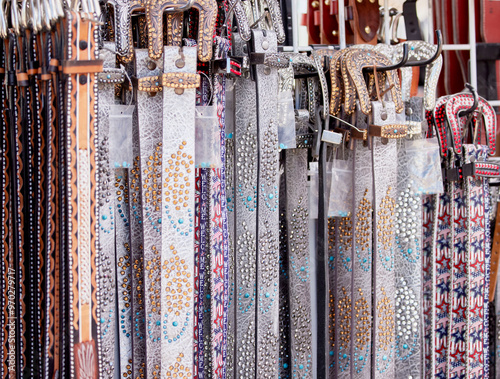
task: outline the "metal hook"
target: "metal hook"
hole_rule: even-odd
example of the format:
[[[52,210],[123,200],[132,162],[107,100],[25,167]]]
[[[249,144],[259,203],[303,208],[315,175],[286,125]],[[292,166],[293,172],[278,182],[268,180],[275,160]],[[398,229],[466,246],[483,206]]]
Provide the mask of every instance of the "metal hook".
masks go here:
[[[11,20],[12,28],[14,32],[15,35],[20,35],[21,30],[20,26],[19,17],[19,12],[17,4],[17,0],[11,0],[10,8]]]
[[[20,16],[20,24],[21,28],[26,29],[28,28],[29,22],[29,16],[28,14],[29,12],[27,4],[27,0],[22,0]]]
[[[473,95],[474,102],[471,108],[458,112],[458,116],[461,117],[467,116],[472,113],[477,109],[479,100],[477,92],[474,87],[470,84],[469,83],[465,83],[465,85]]]
[[[430,64],[433,62],[441,55],[443,47],[443,39],[441,30],[436,30],[437,48],[435,53],[433,56],[426,60],[416,61],[411,61],[407,62],[404,66],[406,67],[425,66]]]
[[[5,0],[0,0],[0,38],[5,39],[7,38],[8,34],[7,19],[5,11],[6,5]]]
[[[393,65],[385,66],[377,66],[376,69],[379,72],[384,72],[398,69],[402,67],[407,63],[409,56],[409,51],[408,44],[404,43],[403,46],[403,56],[400,62],[397,63]],[[369,67],[364,67],[363,69],[369,72],[373,72],[375,67],[371,66],[367,66]]]

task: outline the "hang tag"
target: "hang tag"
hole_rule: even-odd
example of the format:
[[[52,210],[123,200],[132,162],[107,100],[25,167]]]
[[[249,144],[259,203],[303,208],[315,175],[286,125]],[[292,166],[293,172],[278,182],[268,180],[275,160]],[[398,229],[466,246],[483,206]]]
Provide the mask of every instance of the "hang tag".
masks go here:
[[[221,162],[220,147],[220,133],[217,115],[217,110],[216,106],[196,106],[195,132],[196,136],[195,153],[195,166],[198,168],[218,168],[222,166]]]
[[[280,149],[287,149],[296,148],[296,138],[295,117],[294,104],[291,92],[286,91],[278,93],[278,106],[277,110],[278,130],[278,141]]]
[[[407,157],[407,166],[411,188],[414,193],[418,195],[422,195],[439,194],[444,192],[441,167],[440,147],[437,138],[429,138],[431,139],[409,140],[405,142],[405,146]]]
[[[328,212],[328,217],[346,217],[350,216],[352,207],[353,181],[352,161],[338,160],[334,160],[332,164],[331,187],[335,189],[334,191],[330,191],[329,205]]]
[[[132,166],[133,162],[132,137],[132,124],[133,118],[132,118],[135,106],[131,105],[111,105],[109,109],[109,148],[110,164],[112,168],[127,168]]]

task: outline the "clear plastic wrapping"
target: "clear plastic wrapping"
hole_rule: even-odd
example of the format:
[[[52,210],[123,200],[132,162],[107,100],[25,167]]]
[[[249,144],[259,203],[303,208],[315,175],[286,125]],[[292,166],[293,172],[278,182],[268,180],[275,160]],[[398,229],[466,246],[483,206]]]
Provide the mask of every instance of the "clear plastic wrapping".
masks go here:
[[[216,168],[221,167],[220,142],[220,132],[217,115],[217,110],[215,106],[197,106],[196,109],[195,132],[196,136],[195,153],[195,166],[199,168]]]
[[[438,194],[444,192],[441,167],[441,161],[439,144],[436,138],[428,139],[412,140],[406,141],[405,146],[407,157],[407,166],[410,183],[414,192],[419,195],[430,194]]]
[[[131,167],[133,161],[132,138],[132,117],[135,107],[131,105],[111,105],[109,111],[109,149],[110,163],[112,168],[126,168]]]
[[[330,217],[348,217],[352,206],[353,182],[353,176],[352,161],[338,160],[337,159],[332,162],[331,181],[331,187],[329,200],[328,215]]]
[[[291,92],[279,92],[278,97],[278,107],[277,111],[278,127],[278,141],[280,149],[287,149],[296,148],[296,139],[295,116],[294,104]]]

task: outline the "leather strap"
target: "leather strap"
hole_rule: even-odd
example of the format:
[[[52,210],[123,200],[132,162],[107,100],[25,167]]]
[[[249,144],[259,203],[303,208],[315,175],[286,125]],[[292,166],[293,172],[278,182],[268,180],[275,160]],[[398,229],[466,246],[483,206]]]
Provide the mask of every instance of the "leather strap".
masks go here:
[[[396,202],[397,168],[386,163],[397,161],[397,149],[396,142],[391,140],[385,145],[379,140],[374,140],[371,153],[373,176],[373,220],[374,224],[373,233],[373,296],[374,315],[373,326],[373,354],[372,375],[376,376],[381,375],[394,376],[395,372],[396,344],[396,332],[408,335],[408,330],[396,329],[396,322],[401,320],[401,315],[396,316],[396,304],[400,303],[412,289],[403,283],[396,294],[395,267],[396,233],[406,231],[406,227],[395,228],[396,218],[394,212]],[[386,121],[380,120],[380,115],[374,101],[372,106],[374,123],[382,123],[394,121],[389,111]],[[410,319],[418,318],[418,311],[414,307],[415,303],[406,305]],[[412,327],[410,336],[415,332]]]
[[[276,377],[278,370],[277,363],[278,355],[278,324],[279,290],[278,286],[279,264],[279,213],[278,209],[279,201],[279,159],[276,147],[278,143],[278,126],[275,114],[278,86],[277,73],[276,68],[263,65],[256,65],[256,72],[258,157],[259,167],[257,185],[257,281],[257,290],[256,297],[258,301],[256,325],[257,336],[256,357],[256,372],[258,377]],[[255,53],[275,53],[277,49],[277,42],[275,32],[269,31],[253,30],[253,47]]]
[[[161,372],[161,351],[162,331],[161,292],[162,242],[161,230],[162,212],[161,203],[163,192],[161,187],[162,157],[163,101],[162,93],[157,93],[153,96],[148,93],[139,90],[137,95],[139,139],[140,152],[139,167],[141,174],[141,184],[140,182],[142,205],[143,253],[145,310],[144,316],[146,345],[144,375],[149,378],[160,378]],[[158,76],[163,67],[163,60],[151,60],[145,50],[135,49],[137,78]]]
[[[397,145],[397,181],[395,201],[395,273],[395,286],[396,290],[395,297],[395,377],[421,377],[423,372],[422,365],[422,334],[424,321],[420,306],[422,299],[422,236],[420,227],[422,223],[422,205],[421,196],[413,192],[412,182],[409,178],[409,167],[414,164],[407,155],[405,145]]]
[[[98,344],[98,359],[99,367],[103,369],[103,376],[109,379],[115,375],[115,350],[119,345],[115,331],[117,327],[118,317],[116,313],[117,306],[116,279],[116,264],[115,253],[116,243],[115,236],[117,222],[114,191],[114,171],[110,164],[110,132],[109,127],[110,107],[116,103],[115,96],[115,83],[104,83],[100,81],[99,86],[99,132],[97,146],[97,163],[99,167],[99,178],[98,203],[99,221],[98,221],[100,256],[98,263],[99,281],[98,285],[101,292],[99,312],[100,316],[100,334]],[[116,56],[111,51],[115,50],[113,43],[104,43],[104,49],[100,49],[99,56],[103,59],[104,67],[108,69],[114,68],[116,64]]]
[[[193,360],[192,350],[194,338],[192,334],[194,305],[194,279],[190,273],[194,272],[193,248],[194,244],[194,168],[195,150],[194,146],[195,136],[195,88],[186,88],[181,92],[174,88],[163,86],[163,125],[170,126],[163,129],[162,153],[165,164],[162,171],[161,183],[161,198],[158,202],[161,207],[162,245],[161,255],[162,265],[161,286],[162,290],[161,331],[161,360],[162,368],[168,376],[181,365],[180,371],[185,375],[192,374]],[[164,47],[164,73],[196,73],[196,48]],[[184,64],[179,64],[180,59]]]
[[[120,377],[132,376],[133,353],[132,348],[133,322],[132,301],[132,265],[130,223],[130,196],[128,175],[129,169],[124,168],[114,169],[114,186],[113,190],[115,209],[115,219],[116,257],[116,276],[117,280],[116,284],[117,304],[118,313],[116,317],[120,354],[118,367],[114,368],[119,372]]]
[[[137,378],[146,378],[146,340],[147,336],[146,331],[146,282],[144,262],[144,246],[142,188],[141,180],[142,176],[140,165],[141,160],[139,120],[139,112],[138,107],[133,115],[133,135],[132,144],[133,163],[129,170],[128,181],[129,191],[130,213],[131,256],[132,264],[132,311],[133,315],[132,324],[133,331],[132,336],[133,353],[132,358],[132,377]],[[140,60],[137,61],[138,65],[146,64],[146,59],[147,52],[143,51],[140,56]],[[148,101],[147,97],[140,93],[135,92],[134,97],[138,105],[138,98]],[[138,66],[139,72],[145,75],[149,74],[145,66]]]
[[[68,111],[67,126],[69,152],[68,161],[68,194],[67,203],[69,235],[68,249],[70,254],[69,265],[69,285],[71,289],[70,312],[70,345],[71,363],[70,372],[72,377],[88,376],[97,378],[97,348],[95,338],[101,329],[100,323],[99,300],[101,295],[97,290],[96,278],[97,274],[96,265],[99,261],[97,235],[96,182],[97,178],[95,159],[97,142],[96,137],[97,104],[96,99],[96,69],[84,63],[77,72],[71,72],[66,81],[66,107]],[[66,62],[92,62],[96,57],[95,25],[89,21],[89,16],[82,17],[76,12],[68,12],[66,16],[66,32],[69,39]],[[79,44],[80,40],[88,41],[88,44]]]
[[[235,325],[236,335],[234,357],[235,377],[250,378],[255,377],[256,363],[256,327],[255,320],[256,308],[258,304],[256,279],[257,267],[256,257],[257,245],[257,200],[258,162],[256,88],[255,83],[248,77],[249,73],[245,73],[235,81],[235,119],[234,150],[235,154],[234,177],[235,238],[234,243],[235,261],[235,286],[234,301],[236,305],[235,314]],[[233,50],[236,55],[243,56],[246,45],[238,34],[234,34]]]
[[[422,40],[422,37],[419,25],[419,22],[417,14],[416,4],[417,0],[406,0],[403,4],[403,13],[405,22],[406,36],[406,40]]]

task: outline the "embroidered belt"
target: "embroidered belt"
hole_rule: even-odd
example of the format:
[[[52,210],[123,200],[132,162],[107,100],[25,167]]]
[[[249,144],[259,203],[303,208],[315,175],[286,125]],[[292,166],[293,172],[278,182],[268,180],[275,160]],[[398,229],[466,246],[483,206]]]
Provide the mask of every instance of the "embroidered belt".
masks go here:
[[[163,375],[169,376],[180,367],[180,372],[187,376],[192,375],[193,359],[192,351],[193,345],[194,280],[194,259],[193,255],[194,239],[194,192],[195,176],[194,167],[195,151],[194,147],[195,135],[195,84],[185,84],[177,77],[188,77],[196,72],[196,48],[164,47],[164,73],[163,104],[163,124],[169,128],[163,128],[162,147],[163,165],[160,185],[157,190],[159,198],[157,202],[161,209],[161,219],[151,221],[161,223],[162,232],[161,269],[161,315],[160,319],[161,329],[161,358]],[[157,187],[153,185],[152,189],[153,195]],[[182,115],[178,114],[182,108]]]
[[[101,325],[97,322],[101,318],[99,303],[101,293],[98,292],[96,278],[97,273],[96,265],[99,261],[97,233],[98,224],[96,204],[97,186],[96,151],[97,139],[96,130],[97,112],[96,93],[97,89],[96,72],[102,69],[102,64],[97,61],[96,44],[97,32],[89,17],[73,12],[68,12],[66,16],[68,43],[68,48],[63,66],[63,73],[68,74],[66,81],[66,109],[68,113],[66,124],[67,142],[69,147],[67,159],[67,205],[69,238],[68,242],[69,260],[69,274],[68,281],[70,288],[69,318],[71,377],[97,376],[97,367],[96,334],[100,334]],[[83,40],[88,43],[79,43]]]

